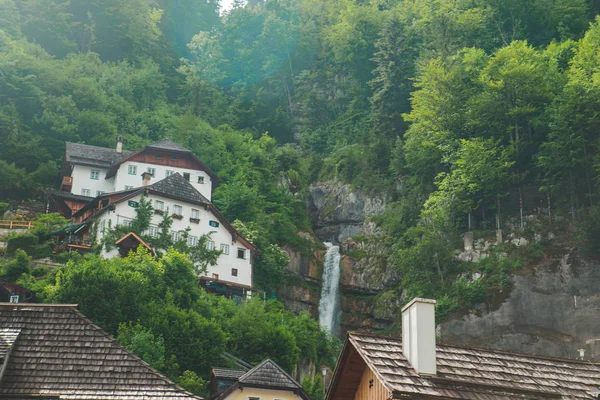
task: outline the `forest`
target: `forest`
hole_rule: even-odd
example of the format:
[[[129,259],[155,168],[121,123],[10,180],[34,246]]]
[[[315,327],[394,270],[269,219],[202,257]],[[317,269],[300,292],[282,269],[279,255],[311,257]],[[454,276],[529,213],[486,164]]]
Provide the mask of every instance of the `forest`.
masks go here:
[[[440,316],[484,298],[486,286],[504,285],[506,272],[516,268],[517,261],[493,256],[473,268],[454,259],[460,236],[475,220],[481,230],[501,229],[509,214],[519,215],[543,208],[549,219],[580,221],[590,248],[599,248],[600,120],[600,0],[260,0],[236,1],[232,10],[224,10],[218,0],[0,0],[0,202],[42,199],[44,188],[57,186],[65,141],[113,147],[116,135],[124,135],[127,150],[167,137],[192,149],[222,180],[214,194],[214,203],[229,220],[238,220],[262,252],[255,265],[258,288],[274,294],[281,289],[286,261],[280,248],[287,245],[309,255],[316,246],[300,233],[312,231],[304,200],[311,182],[337,180],[387,199],[386,213],[375,221],[384,234],[389,260],[403,275],[397,292],[437,298]],[[84,302],[87,293],[76,293],[68,285],[69,279],[82,279],[92,263],[101,263],[107,277],[124,273],[137,280],[141,269],[161,282],[161,303],[147,303],[161,312],[123,310],[122,319],[110,321],[88,309],[82,310],[128,344],[136,334],[168,344],[169,334],[159,317],[171,312],[211,330],[222,346],[243,357],[230,327],[210,325],[217,318],[243,318],[229,302],[176,286],[167,271],[183,261],[171,253],[155,263],[139,254],[118,266],[92,258],[70,263],[62,278],[39,290],[47,299]],[[186,368],[170,374],[175,377],[187,370],[206,375],[206,366],[185,361],[186,348],[164,350]],[[477,269],[491,277],[486,283],[461,281],[460,274]],[[286,313],[279,305],[243,305],[257,313]],[[298,360],[276,359],[289,369]],[[163,370],[174,364],[158,355]],[[15,264],[5,268],[28,272]]]

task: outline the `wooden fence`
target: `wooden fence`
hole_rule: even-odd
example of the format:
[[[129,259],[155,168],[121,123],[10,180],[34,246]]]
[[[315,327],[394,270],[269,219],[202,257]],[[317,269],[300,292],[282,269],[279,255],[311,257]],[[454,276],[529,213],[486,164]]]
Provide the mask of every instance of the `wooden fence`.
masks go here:
[[[4,220],[0,220],[0,229],[31,229],[35,226],[34,225],[33,221],[20,221]]]

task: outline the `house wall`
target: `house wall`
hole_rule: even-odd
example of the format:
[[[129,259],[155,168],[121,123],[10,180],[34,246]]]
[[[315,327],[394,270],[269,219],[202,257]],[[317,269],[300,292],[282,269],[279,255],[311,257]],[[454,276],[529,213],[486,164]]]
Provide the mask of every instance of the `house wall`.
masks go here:
[[[362,375],[360,383],[353,400],[386,400],[391,398],[391,394],[383,385],[371,369],[367,367]],[[370,383],[372,379],[372,384]]]
[[[232,241],[232,235],[217,219],[213,214],[202,206],[189,204],[185,202],[174,200],[161,196],[151,194],[146,197],[152,201],[153,206],[156,206],[156,201],[163,201],[165,208],[172,214],[174,204],[182,205],[183,218],[179,220],[174,218],[171,231],[176,232],[184,231],[188,226],[192,229],[188,235],[198,237],[212,232],[211,239],[215,244],[215,249],[220,249],[221,244],[229,245],[229,254],[220,254],[217,265],[209,267],[208,273],[203,276],[212,277],[213,273],[218,274],[220,280],[248,286],[252,286],[252,267],[250,250],[238,241]],[[136,215],[136,209],[128,205],[128,199],[115,205],[115,211],[105,211],[97,221],[99,225],[98,234],[99,239],[103,237],[102,226],[106,229],[110,226],[114,227],[122,224],[126,221],[131,221]],[[199,210],[200,220],[198,224],[190,222],[191,208]],[[158,214],[154,214],[151,221],[151,227],[157,228],[163,217]],[[237,258],[237,247],[245,249],[246,259]],[[219,222],[219,227],[213,227],[209,225],[209,221]],[[140,202],[141,195],[138,195],[129,200]],[[237,277],[232,275],[232,268],[238,269]],[[110,258],[111,254],[103,253],[105,257]]]
[[[73,178],[73,184],[71,189],[71,193],[79,195],[82,195],[82,189],[90,189],[90,197],[97,197],[97,191],[109,192],[114,191],[114,179],[105,180],[107,169],[96,167],[92,167],[80,165],[74,165],[71,175]],[[99,170],[99,179],[95,180],[91,179],[91,170]]]
[[[183,176],[184,172],[190,173],[190,184],[209,200],[211,200],[212,190],[212,182],[210,177],[206,172],[194,169],[186,168],[134,161],[129,161],[123,163],[119,168],[114,179],[115,179],[114,190],[117,191],[124,190],[126,186],[138,187],[142,185],[142,179],[141,174],[151,168],[155,168],[155,176],[150,181],[150,185],[166,178],[166,172],[169,170],[176,172]],[[133,165],[137,166],[137,171],[135,175],[129,175],[129,165]],[[198,177],[204,177],[204,184],[198,183]]]
[[[300,400],[301,397],[289,391],[278,390],[264,389],[245,387],[244,386],[243,390],[235,389],[230,395],[225,398],[225,400],[247,400],[251,397],[257,397],[261,400]]]

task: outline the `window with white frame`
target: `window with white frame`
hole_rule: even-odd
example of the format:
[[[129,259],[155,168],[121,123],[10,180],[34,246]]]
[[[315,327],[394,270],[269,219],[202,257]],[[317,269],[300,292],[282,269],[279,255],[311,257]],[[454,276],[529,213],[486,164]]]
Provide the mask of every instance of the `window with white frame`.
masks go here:
[[[174,171],[172,170],[166,170],[165,175],[165,177],[168,177],[174,174]]]
[[[164,211],[164,206],[165,206],[163,201],[155,200],[155,204],[154,208],[157,210]]]
[[[198,184],[204,184],[204,176],[198,176],[197,181]]]
[[[133,186],[129,185],[125,185],[124,188],[126,190],[130,190],[134,188]]]
[[[132,221],[127,219],[123,219],[120,223],[121,225],[125,227],[129,227],[131,225]]]
[[[172,231],[171,234],[172,240],[175,242],[179,240],[180,240],[181,236],[181,232],[177,231]]]
[[[99,190],[96,191],[96,196],[99,196],[105,193],[105,191]]]
[[[200,219],[200,211],[197,209],[192,208],[191,211],[191,218],[194,219]]]
[[[226,244],[221,244],[220,247],[221,252],[225,255],[229,255],[230,251],[230,246]]]
[[[84,196],[91,197],[91,191],[92,190],[88,189],[83,188],[82,190],[81,188],[81,195]]]
[[[128,167],[128,174],[131,175],[137,175],[137,165],[131,165],[131,163]]]
[[[155,168],[149,167],[147,168],[147,172],[151,174],[152,177],[155,177]]]
[[[106,220],[102,220],[99,227],[101,232],[105,232],[104,231],[106,227]]]
[[[191,236],[188,237],[188,245],[192,247],[197,246],[198,244],[198,237],[189,235]]]
[[[214,250],[215,248],[215,242],[211,240],[208,240],[206,245],[208,250]]]
[[[177,204],[173,205],[173,213],[177,215],[183,215],[183,210],[181,205],[175,205]]]
[[[99,170],[91,170],[90,173],[90,178],[93,180],[99,180],[99,176],[100,172]]]
[[[246,259],[246,249],[242,248],[238,248],[237,253],[237,258],[240,259]]]
[[[159,228],[155,226],[151,226],[148,228],[148,232],[149,236],[153,237],[157,237],[159,234]]]

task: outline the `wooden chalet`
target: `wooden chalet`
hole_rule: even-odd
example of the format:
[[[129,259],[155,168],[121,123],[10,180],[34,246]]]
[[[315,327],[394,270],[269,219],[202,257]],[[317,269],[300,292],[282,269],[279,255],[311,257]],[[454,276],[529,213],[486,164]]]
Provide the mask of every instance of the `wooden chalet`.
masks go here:
[[[391,337],[354,333],[348,334],[327,393],[326,400],[449,399],[487,400],[598,399],[600,395],[600,364],[588,362],[542,357],[491,350],[435,344],[435,328],[432,303],[422,303],[423,299],[416,299],[403,309],[403,339]]]
[[[13,399],[18,400],[33,399],[56,400],[60,399],[85,400],[182,400],[201,399],[176,385],[129,351],[78,312],[75,305],[10,304],[0,303],[0,399]]]
[[[298,400],[310,400],[310,398],[299,383],[288,374],[278,365],[270,359],[266,359],[249,371],[218,368],[213,368],[211,375],[211,400],[236,400],[259,399]]]
[[[145,248],[150,254],[154,253],[152,247],[136,234],[133,232],[129,232],[119,239],[115,243],[119,251],[120,257],[127,257],[130,252],[136,252],[140,245]]]

